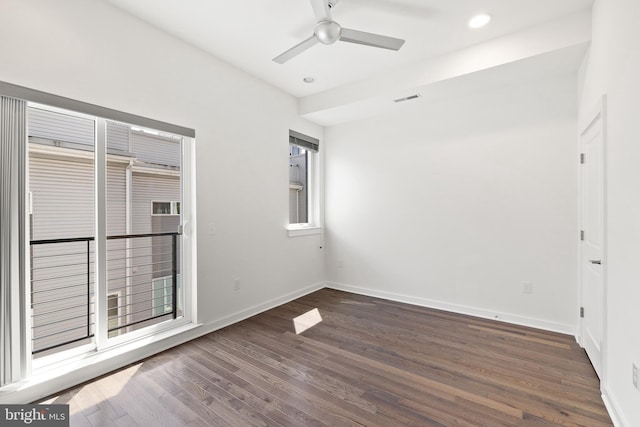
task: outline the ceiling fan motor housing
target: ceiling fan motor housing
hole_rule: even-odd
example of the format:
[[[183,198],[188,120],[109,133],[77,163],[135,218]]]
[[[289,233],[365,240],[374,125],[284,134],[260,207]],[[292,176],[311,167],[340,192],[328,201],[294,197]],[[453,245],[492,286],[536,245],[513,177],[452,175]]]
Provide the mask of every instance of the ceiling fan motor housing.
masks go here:
[[[333,21],[320,21],[316,26],[314,33],[317,39],[323,44],[328,45],[335,43],[336,41],[340,39],[342,31],[341,26],[337,23]]]
[[[337,41],[352,43],[397,51],[403,46],[404,40],[372,33],[345,28],[343,28],[331,18],[330,8],[335,6],[339,0],[310,0],[317,23],[315,27],[313,35],[309,37],[273,59],[275,63],[283,64],[318,43],[329,45],[333,44]]]

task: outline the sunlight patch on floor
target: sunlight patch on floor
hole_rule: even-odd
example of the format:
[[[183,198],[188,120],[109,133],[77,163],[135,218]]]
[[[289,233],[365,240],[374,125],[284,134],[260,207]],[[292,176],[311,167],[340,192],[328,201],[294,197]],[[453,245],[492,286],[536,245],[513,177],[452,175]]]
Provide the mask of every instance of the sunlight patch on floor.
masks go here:
[[[294,326],[296,334],[299,334],[316,325],[323,320],[317,308],[315,308],[293,319]]]
[[[118,395],[142,366],[144,362],[142,362],[105,377],[89,383],[79,388],[70,391],[72,396],[67,395],[68,392],[63,393],[42,401],[38,404],[70,404],[70,417],[87,408],[95,406],[100,408],[100,405],[105,404]]]

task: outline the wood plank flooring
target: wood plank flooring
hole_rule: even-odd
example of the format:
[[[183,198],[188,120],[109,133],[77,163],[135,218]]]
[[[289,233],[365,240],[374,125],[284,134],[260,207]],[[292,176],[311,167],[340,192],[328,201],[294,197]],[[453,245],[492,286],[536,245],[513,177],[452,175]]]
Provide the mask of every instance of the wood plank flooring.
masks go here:
[[[71,426],[385,426],[575,426],[596,427],[612,425],[600,396],[598,380],[584,352],[576,343],[573,337],[331,290],[324,289],[309,295],[50,398],[45,402],[70,404]],[[292,319],[315,308],[319,310],[323,321],[300,334],[295,333]]]

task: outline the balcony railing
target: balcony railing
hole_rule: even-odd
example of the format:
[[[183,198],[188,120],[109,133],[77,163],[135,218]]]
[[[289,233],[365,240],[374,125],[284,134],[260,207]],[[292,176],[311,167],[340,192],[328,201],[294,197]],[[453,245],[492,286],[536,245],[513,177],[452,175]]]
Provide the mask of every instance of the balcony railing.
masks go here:
[[[32,353],[37,356],[89,343],[95,333],[95,253],[93,237],[38,240],[31,240],[31,296],[32,318]],[[117,335],[178,316],[179,248],[178,233],[161,233],[108,236],[106,264],[107,328],[109,337]]]

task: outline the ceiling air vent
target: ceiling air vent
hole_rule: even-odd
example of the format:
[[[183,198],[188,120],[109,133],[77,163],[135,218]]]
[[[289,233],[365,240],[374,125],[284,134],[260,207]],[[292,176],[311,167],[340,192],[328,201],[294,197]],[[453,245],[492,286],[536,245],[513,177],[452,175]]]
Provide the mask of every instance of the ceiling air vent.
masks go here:
[[[419,94],[416,94],[405,97],[396,99],[393,101],[396,103],[398,103],[413,100],[421,97],[421,95]]]

